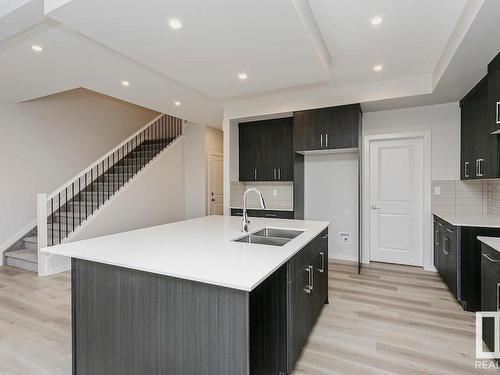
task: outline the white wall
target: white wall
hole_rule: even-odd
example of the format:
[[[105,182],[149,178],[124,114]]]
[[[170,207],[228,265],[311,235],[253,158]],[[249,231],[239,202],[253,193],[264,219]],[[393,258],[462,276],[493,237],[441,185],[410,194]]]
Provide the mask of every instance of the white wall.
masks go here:
[[[184,128],[184,133],[186,137],[185,142],[185,163],[186,167],[185,180],[185,187],[186,191],[185,200],[185,205],[186,219],[196,218],[205,215],[205,185],[206,181],[205,160],[205,131],[204,126],[197,125],[192,123],[187,123]]]
[[[119,193],[106,205],[102,207],[98,214],[72,236],[69,241],[74,241],[157,225],[164,224],[185,219],[185,178],[184,174],[185,168],[184,160],[185,138],[180,138],[140,173]]]
[[[223,154],[223,135],[222,131],[208,126],[204,126],[191,123],[187,123],[184,128],[184,133],[186,137],[185,157],[186,169],[185,179],[186,183],[186,195],[185,199],[186,211],[186,219],[194,218],[207,215],[208,209],[208,159],[210,154]]]
[[[329,228],[329,258],[357,261],[358,255],[358,153],[346,153],[344,154],[333,154],[309,155],[305,156],[305,194],[304,207],[306,220],[320,220],[331,221]],[[351,244],[339,244],[339,233],[351,233]]]
[[[363,135],[369,135],[430,130],[432,139],[432,180],[458,180],[460,176],[459,168],[460,164],[460,112],[459,103],[448,103],[446,104],[409,108],[405,109],[363,113]]]
[[[0,100],[0,173],[2,180],[0,187],[0,210],[2,217],[0,228],[0,244],[15,235],[23,228],[36,219],[36,193],[50,193],[72,177],[155,117],[158,113],[131,104],[85,90],[79,89],[24,103]]]

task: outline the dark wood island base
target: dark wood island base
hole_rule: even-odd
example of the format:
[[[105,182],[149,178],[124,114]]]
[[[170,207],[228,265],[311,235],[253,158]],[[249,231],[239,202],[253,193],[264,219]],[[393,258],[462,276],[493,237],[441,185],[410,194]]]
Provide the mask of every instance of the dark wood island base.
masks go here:
[[[327,228],[281,267],[250,292],[72,258],[72,295],[73,375],[134,375],[138,374],[159,375],[281,375],[290,373],[327,298],[328,286],[328,253]]]

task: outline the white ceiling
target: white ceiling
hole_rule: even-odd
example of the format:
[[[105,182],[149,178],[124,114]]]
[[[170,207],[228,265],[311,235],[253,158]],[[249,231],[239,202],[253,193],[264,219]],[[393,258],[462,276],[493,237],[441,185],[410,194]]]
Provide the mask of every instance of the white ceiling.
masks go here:
[[[328,71],[324,68],[292,1],[288,0],[257,1],[253,0],[150,0],[146,2],[133,0],[75,0],[47,14],[52,18],[124,54],[213,98],[217,99],[318,82],[329,78]],[[171,30],[167,25],[167,20],[174,17],[180,18],[185,26],[180,30]],[[238,81],[237,74],[245,71],[249,78],[246,82]]]
[[[22,101],[77,87],[83,87],[198,123],[219,126],[224,112],[225,117],[289,112],[298,109],[358,102],[376,101],[388,107],[397,98],[420,97],[443,91],[441,82],[448,82],[446,92],[453,92],[453,81],[462,75],[468,78],[457,87],[457,91],[476,78],[466,73],[474,69],[467,61],[479,62],[500,49],[500,40],[493,37],[498,17],[485,15],[483,9],[495,10],[498,0],[214,0],[207,1],[191,0],[0,0],[0,98]],[[175,32],[166,25],[169,17],[181,18],[185,27]],[[370,25],[370,19],[377,15],[384,16],[384,23],[376,28]],[[32,44],[41,44],[45,51],[37,54],[30,49]],[[236,76],[245,71],[249,78],[242,83]],[[371,67],[383,63],[384,69],[376,74]],[[121,87],[121,80],[130,80],[130,88]],[[480,12],[481,25],[474,19],[479,8]],[[183,102],[179,108],[173,105],[176,100]],[[482,38],[488,38],[486,43],[477,42]]]
[[[79,87],[82,87],[162,112],[182,117],[187,120],[201,124],[220,125],[221,109],[220,104],[193,90],[153,70],[131,60],[53,21],[47,20],[14,37],[0,43],[0,98],[24,101]],[[32,44],[43,46],[43,52],[37,53],[30,48]],[[122,80],[129,80],[130,87],[121,86]],[[174,105],[176,100],[182,101],[181,108]]]
[[[333,79],[338,85],[365,83],[377,80],[385,80],[432,73],[455,26],[467,0],[349,0],[309,0],[312,9],[324,39],[332,57]],[[381,26],[375,27],[369,23],[373,16],[381,16],[385,20]],[[372,69],[375,64],[382,64],[384,68],[382,72],[376,74]]]

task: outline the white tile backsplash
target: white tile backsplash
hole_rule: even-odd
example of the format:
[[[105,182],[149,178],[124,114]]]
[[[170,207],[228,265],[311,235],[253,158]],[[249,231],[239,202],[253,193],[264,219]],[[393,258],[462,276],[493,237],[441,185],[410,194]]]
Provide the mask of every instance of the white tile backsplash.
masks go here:
[[[500,215],[500,180],[488,180],[487,183],[487,187],[486,196],[487,202],[488,212],[492,214]]]
[[[442,211],[462,213],[487,213],[500,215],[500,180],[486,180],[464,181],[441,181],[437,180],[432,182],[432,204],[433,208],[437,208]],[[436,194],[436,187],[439,187],[440,194]]]
[[[244,182],[235,181],[231,182],[230,203],[231,207],[243,207],[243,193],[247,188],[254,187],[258,189],[263,195],[267,208],[279,210],[293,210],[293,182]],[[248,208],[260,208],[257,194],[252,193],[248,195],[247,202]]]

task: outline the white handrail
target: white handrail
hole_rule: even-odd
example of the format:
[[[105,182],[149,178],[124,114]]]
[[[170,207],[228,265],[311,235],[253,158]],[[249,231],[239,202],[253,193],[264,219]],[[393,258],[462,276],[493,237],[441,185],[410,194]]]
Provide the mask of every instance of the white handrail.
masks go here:
[[[54,198],[57,194],[61,192],[71,185],[74,181],[80,178],[103,161],[109,156],[116,152],[119,149],[139,134],[144,130],[164,116],[166,114],[161,114],[156,117],[138,130],[133,134],[127,138],[114,148],[96,161],[95,161],[64,184],[48,195],[47,200]]]

